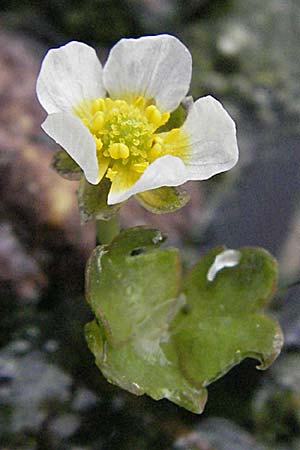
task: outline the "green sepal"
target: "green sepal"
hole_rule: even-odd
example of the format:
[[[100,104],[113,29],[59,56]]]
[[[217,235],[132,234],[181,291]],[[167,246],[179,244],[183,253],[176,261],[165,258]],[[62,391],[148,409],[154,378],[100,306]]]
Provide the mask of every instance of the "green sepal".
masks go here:
[[[84,176],[82,176],[80,182],[77,193],[80,216],[83,223],[90,220],[110,220],[117,212],[122,204],[108,205],[107,202],[107,198],[111,183],[107,178],[103,178],[101,182],[97,185],[93,185],[87,182]]]
[[[170,115],[168,122],[157,130],[158,133],[162,132],[166,132],[171,130],[175,128],[180,128],[183,124],[186,118],[187,114],[187,109],[184,102],[182,103],[184,104],[180,104]]]
[[[190,198],[184,189],[177,187],[162,187],[155,189],[146,191],[136,195],[135,197],[142,206],[149,211],[156,214],[161,214],[166,213],[173,212],[181,208],[186,205]]]
[[[73,181],[80,180],[82,174],[82,170],[78,165],[68,154],[65,150],[60,150],[55,153],[52,159],[51,166],[59,175],[66,179]]]
[[[277,274],[276,262],[268,252],[258,248],[241,248],[241,259],[237,266],[220,270],[213,281],[207,281],[207,273],[215,258],[223,249],[219,248],[204,256],[186,276],[182,282],[181,267],[177,250],[173,248],[158,248],[165,238],[159,231],[142,227],[138,227],[121,232],[110,245],[98,246],[90,258],[87,268],[86,281],[87,299],[97,319],[86,326],[86,339],[100,369],[108,381],[138,395],[145,393],[155,399],[166,398],[194,412],[200,413],[204,407],[207,395],[206,387],[246,357],[256,358],[260,363],[259,368],[264,369],[278,356],[283,342],[281,329],[277,322],[262,312],[275,289]]]

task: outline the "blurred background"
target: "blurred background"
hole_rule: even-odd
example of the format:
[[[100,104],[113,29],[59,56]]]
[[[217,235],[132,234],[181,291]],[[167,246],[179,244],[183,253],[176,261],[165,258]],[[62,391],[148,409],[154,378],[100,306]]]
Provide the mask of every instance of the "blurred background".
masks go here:
[[[299,0],[84,0],[49,0],[38,1],[2,0],[0,22],[0,279],[0,443],[1,450],[265,450],[300,450],[300,288],[297,283],[300,278],[300,7]],[[279,320],[284,330],[286,340],[283,352],[272,368],[265,372],[255,371],[255,361],[247,360],[209,387],[209,399],[204,413],[198,417],[166,401],[155,402],[146,397],[135,397],[109,384],[97,369],[83,338],[83,325],[92,318],[84,299],[84,265],[95,242],[93,225],[80,225],[76,199],[76,183],[64,180],[48,167],[56,147],[39,127],[45,116],[35,96],[35,83],[41,61],[47,50],[71,40],[81,40],[96,47],[103,63],[111,46],[121,38],[161,33],[173,33],[187,45],[193,55],[193,75],[191,93],[194,97],[210,94],[222,101],[237,123],[239,144],[241,155],[239,165],[228,174],[218,176],[207,182],[187,184],[192,201],[180,211],[172,215],[156,216],[146,212],[132,200],[121,210],[123,226],[145,224],[157,226],[169,234],[169,244],[180,246],[184,266],[189,267],[209,248],[223,243],[232,249],[244,245],[264,246],[280,260],[280,289],[272,304],[273,313]]]

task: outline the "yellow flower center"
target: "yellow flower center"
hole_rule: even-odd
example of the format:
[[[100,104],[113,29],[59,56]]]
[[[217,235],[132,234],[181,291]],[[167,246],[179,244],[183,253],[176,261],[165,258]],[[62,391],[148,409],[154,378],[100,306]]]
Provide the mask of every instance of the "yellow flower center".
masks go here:
[[[160,111],[154,104],[150,104],[143,97],[139,96],[130,103],[124,100],[113,100],[109,98],[99,98],[88,103],[84,103],[73,109],[75,113],[89,129],[95,140],[99,165],[99,171],[102,171],[101,166],[107,168],[105,176],[112,181],[118,176],[124,179],[121,184],[123,188],[134,183],[148,166],[152,162],[157,158],[166,154],[170,154],[181,157],[185,155],[187,147],[187,138],[179,128],[163,133],[157,133],[157,130],[169,121],[170,113]]]

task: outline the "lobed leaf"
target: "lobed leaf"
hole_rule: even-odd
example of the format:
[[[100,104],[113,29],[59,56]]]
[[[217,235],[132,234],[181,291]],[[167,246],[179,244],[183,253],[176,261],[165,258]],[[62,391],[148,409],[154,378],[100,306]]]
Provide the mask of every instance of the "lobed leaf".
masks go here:
[[[103,324],[106,339],[118,346],[124,344],[138,335],[141,329],[145,329],[148,319],[152,320],[152,332],[165,328],[179,308],[182,302],[179,292],[181,277],[178,250],[171,248],[161,250],[157,248],[163,237],[160,232],[140,227],[122,233],[109,245],[100,246],[95,249],[88,263],[86,276],[87,282],[87,299],[96,317]]]
[[[159,231],[142,227],[125,230],[109,245],[97,247],[89,260],[87,271],[87,299],[97,319],[86,326],[86,336],[90,349],[94,353],[98,367],[109,381],[137,395],[146,393],[155,399],[166,398],[194,412],[201,413],[206,401],[206,387],[246,357],[256,358],[260,363],[259,368],[265,369],[279,354],[283,340],[281,330],[277,322],[261,312],[274,291],[277,275],[276,262],[268,252],[258,248],[245,248],[240,250],[241,258],[237,266],[220,270],[213,281],[207,281],[207,273],[215,258],[222,248],[215,249],[201,259],[182,281],[178,251],[173,248],[158,248],[164,239]]]
[[[151,339],[146,338],[143,345],[138,341],[132,341],[120,349],[113,347],[108,341],[104,347],[105,340],[100,327],[95,320],[86,325],[85,330],[86,339],[89,347],[95,356],[97,365],[108,381],[136,395],[140,395],[147,394],[156,400],[166,398],[175,403],[195,413],[201,413],[205,405],[207,398],[207,394],[205,389],[195,387],[188,382],[179,369],[175,349],[169,345],[168,351],[162,349],[159,343],[159,336],[155,339]]]

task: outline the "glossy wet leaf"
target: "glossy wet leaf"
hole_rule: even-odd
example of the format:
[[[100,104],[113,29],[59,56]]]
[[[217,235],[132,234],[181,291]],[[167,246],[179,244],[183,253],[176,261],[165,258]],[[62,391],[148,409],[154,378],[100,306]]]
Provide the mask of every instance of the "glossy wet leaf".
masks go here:
[[[85,222],[91,220],[110,220],[116,213],[120,209],[120,204],[110,205],[107,204],[107,198],[111,183],[107,178],[103,178],[103,180],[97,185],[92,185],[86,181],[85,177],[82,177],[79,185],[78,192],[78,202],[80,214],[82,222]]]
[[[52,160],[51,165],[54,170],[60,175],[65,178],[69,180],[80,180],[82,173],[81,169],[74,160],[70,157],[66,151],[62,150],[56,152]]]
[[[253,357],[261,363],[260,368],[266,368],[279,354],[282,343],[282,336],[280,328],[276,321],[261,312],[274,290],[277,276],[276,263],[269,253],[257,248],[240,249],[241,259],[237,266],[220,270],[213,281],[207,281],[207,273],[215,258],[222,248],[215,249],[207,255],[182,279],[178,250],[171,248],[158,248],[164,239],[157,230],[138,227],[124,231],[109,245],[97,247],[89,260],[87,271],[87,298],[97,319],[86,326],[86,336],[90,349],[94,353],[97,365],[109,381],[137,395],[146,393],[155,399],[166,398],[194,412],[201,413],[206,400],[206,386],[224,374],[232,367],[246,357]]]
[[[186,205],[189,200],[189,196],[182,188],[172,187],[162,187],[160,188],[146,191],[135,196],[135,197],[143,207],[153,213],[158,214],[173,212],[181,208]]]
[[[149,319],[153,320],[150,328],[159,332],[166,327],[182,302],[179,292],[181,275],[178,251],[172,248],[162,250],[158,248],[164,238],[158,230],[145,229],[141,227],[122,232],[109,246],[100,246],[95,249],[87,265],[87,299],[96,317],[104,327],[106,338],[115,345],[120,345],[137,336],[146,326]]]
[[[204,408],[207,398],[206,390],[197,388],[188,382],[179,369],[175,349],[170,346],[169,351],[164,351],[159,344],[160,336],[158,335],[154,338],[146,338],[143,343],[139,340],[133,340],[119,350],[115,348],[107,342],[104,347],[105,338],[96,320],[87,324],[85,328],[86,339],[90,349],[95,356],[96,363],[99,368],[108,381],[136,395],[140,395],[147,394],[156,400],[166,398],[196,413],[200,413]]]
[[[207,273],[219,250],[212,252],[201,260],[187,276],[184,285],[184,290],[187,301],[186,312],[179,314],[173,324],[172,332],[178,350],[181,366],[187,377],[196,384],[205,386],[221,376],[246,357],[252,357],[260,361],[262,370],[271,364],[280,350],[282,343],[282,334],[278,323],[271,318],[260,312],[274,291],[277,272],[275,260],[264,250],[257,248],[246,248],[240,250],[242,256],[239,264],[231,269],[224,269],[218,273],[214,281],[207,281]]]

